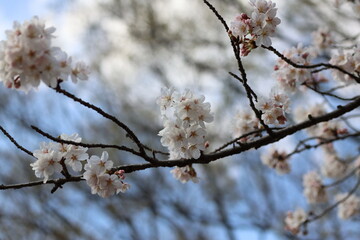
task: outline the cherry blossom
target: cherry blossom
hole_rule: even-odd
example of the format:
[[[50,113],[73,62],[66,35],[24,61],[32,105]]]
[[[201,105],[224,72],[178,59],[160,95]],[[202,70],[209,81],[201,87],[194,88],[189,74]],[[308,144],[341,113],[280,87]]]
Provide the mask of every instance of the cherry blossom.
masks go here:
[[[269,98],[260,98],[256,105],[257,108],[262,111],[262,115],[261,117],[265,124],[282,125],[287,121],[286,114],[289,110],[289,99],[287,95],[281,92],[275,91],[277,90],[272,89],[271,93]]]
[[[274,75],[276,79],[279,86],[287,92],[293,93],[299,90],[299,86],[303,83],[307,82],[311,82],[312,79],[311,70],[302,68],[295,68],[287,63],[282,59],[278,59],[277,63],[274,68],[275,72]],[[284,51],[283,55],[294,63],[302,65],[310,65],[312,60],[316,56],[316,52],[311,48],[303,47],[300,43],[296,48],[294,47],[288,50]]]
[[[304,175],[303,178],[304,194],[307,199],[308,203],[319,203],[326,202],[327,200],[327,195],[324,186],[318,173],[314,171],[311,171]]]
[[[6,87],[22,90],[27,92],[32,88],[38,87],[41,81],[51,87],[56,87],[59,80],[67,80],[70,74],[72,79],[75,83],[78,79],[85,80],[88,78],[89,70],[82,61],[77,63],[72,68],[72,59],[63,51],[60,48],[52,46],[52,40],[55,27],[45,27],[44,21],[35,16],[30,20],[23,23],[14,22],[13,29],[6,31],[6,40],[0,42],[0,79]]]
[[[37,159],[34,163],[30,164],[35,172],[35,175],[40,178],[44,177],[44,183],[48,180],[50,176],[57,172],[60,173],[63,169],[61,162],[63,161],[65,165],[70,166],[74,171],[79,172],[82,170],[82,164],[81,162],[88,159],[87,148],[73,145],[55,142],[40,142],[40,149],[35,150],[33,154]],[[75,133],[71,135],[62,134],[59,139],[80,143],[82,139],[80,138],[78,134]]]
[[[303,209],[299,208],[293,212],[287,212],[285,219],[285,229],[289,231],[293,234],[298,234],[300,230],[301,225],[305,222],[307,218],[307,214]]]
[[[360,72],[360,46],[357,46],[350,50],[346,50],[340,49],[337,51],[338,52],[333,54],[329,62],[330,64],[335,65],[350,73],[351,73],[355,74]],[[334,79],[335,79],[346,84],[351,84],[356,83],[354,79],[353,79],[348,75],[343,73],[336,69],[332,70],[332,72]]]
[[[45,183],[47,182],[50,176],[57,172],[61,172],[62,168],[61,164],[60,163],[61,159],[61,155],[56,152],[52,149],[50,152],[42,154],[41,155],[34,163],[30,164],[30,165],[35,172],[35,175],[39,178],[44,178],[43,181]]]
[[[338,217],[342,219],[348,219],[355,215],[359,214],[360,212],[360,198],[357,196],[353,194],[352,194],[349,196],[348,197],[349,193],[340,193],[335,196],[336,201],[343,201],[339,204],[338,209]],[[347,198],[346,199],[346,200],[343,199]]]
[[[112,196],[112,195],[127,191],[129,189],[130,185],[124,182],[125,177],[124,175],[124,171],[110,172],[113,165],[113,161],[109,159],[108,152],[104,151],[100,157],[94,155],[90,157],[84,167],[85,171],[83,177],[91,188],[91,194],[97,194],[103,198]]]
[[[266,152],[261,155],[261,159],[263,164],[268,166],[271,168],[275,169],[277,173],[281,174],[285,174],[290,172],[289,158],[287,157],[287,153],[284,151],[281,152],[274,148],[271,148],[270,150]]]
[[[61,144],[61,148],[59,149],[65,149],[65,150],[63,157],[65,158],[65,164],[69,165],[73,170],[78,172],[82,170],[82,165],[81,161],[87,160],[89,156],[88,155],[87,153],[86,153],[88,149],[84,147],[72,145],[70,144]],[[61,139],[80,143],[82,139],[77,135],[79,134],[73,134],[69,136],[63,133],[60,137]]]
[[[319,50],[317,51],[322,51],[327,49],[331,47],[335,42],[334,37],[328,28],[322,27],[320,28],[319,28],[315,31],[312,34],[313,41],[312,43],[315,48]]]
[[[238,38],[241,44],[241,55],[245,56],[249,54],[251,50],[259,46],[263,45],[269,47],[272,43],[270,37],[274,36],[276,26],[280,24],[280,19],[276,15],[277,11],[276,4],[270,1],[260,0],[252,0],[249,2],[252,7],[252,12],[249,16],[245,13],[242,13],[236,17],[230,24],[229,36],[230,35]]]
[[[181,183],[185,183],[189,181],[190,180],[196,183],[199,181],[195,170],[192,166],[186,165],[188,166],[182,167],[176,167],[170,171],[176,179],[180,181]]]
[[[325,177],[334,178],[339,178],[344,176],[347,171],[347,166],[345,162],[341,161],[332,145],[328,145],[324,150],[325,150],[325,155],[323,163],[321,166],[321,172]]]
[[[199,158],[201,154],[201,151],[205,150],[205,142],[206,132],[205,123],[213,122],[213,116],[210,111],[210,103],[205,102],[205,97],[201,95],[197,96],[187,89],[181,94],[173,89],[162,89],[161,96],[157,99],[157,103],[160,107],[161,112],[164,125],[164,129],[161,130],[158,135],[161,136],[161,142],[163,146],[168,147],[170,154],[170,159],[188,158]],[[170,108],[174,110],[172,112],[166,111]]]
[[[258,130],[262,128],[262,126],[257,118],[253,112],[249,110],[242,110],[237,113],[233,119],[234,123],[232,131],[233,138],[237,138],[241,136],[250,132]],[[253,134],[239,139],[239,142],[246,142],[253,139],[254,137],[262,135],[259,133],[257,134]]]

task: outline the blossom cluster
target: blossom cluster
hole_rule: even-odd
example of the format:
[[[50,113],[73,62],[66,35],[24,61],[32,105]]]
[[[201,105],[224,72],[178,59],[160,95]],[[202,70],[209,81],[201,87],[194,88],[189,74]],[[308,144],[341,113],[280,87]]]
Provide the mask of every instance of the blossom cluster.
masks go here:
[[[355,171],[358,176],[360,175],[360,156],[359,156],[353,161],[352,166],[352,167]]]
[[[321,140],[332,139],[347,133],[347,129],[337,120],[334,120],[326,122],[322,122],[311,127],[307,128],[307,132],[310,136],[317,137]],[[294,118],[295,122],[300,122],[308,120],[309,117],[318,117],[323,115],[327,113],[326,106],[323,104],[316,104],[306,108],[300,107],[295,109],[294,114]]]
[[[252,12],[249,17],[245,12],[236,17],[234,21],[231,22],[229,34],[239,39],[240,43],[242,44],[241,51],[241,55],[245,56],[249,54],[252,49],[262,45],[269,47],[272,43],[270,37],[274,35],[276,26],[280,24],[280,19],[276,15],[277,11],[276,4],[270,1],[262,0],[250,0],[249,2],[252,7]]]
[[[195,183],[196,183],[200,180],[197,177],[197,175],[195,169],[191,166],[188,165],[184,167],[175,167],[175,168],[171,170],[171,172],[175,178],[181,182],[181,183],[185,183],[189,181],[190,180],[194,182]]]
[[[287,212],[285,219],[285,229],[289,231],[294,234],[298,234],[300,230],[301,225],[305,222],[307,218],[307,214],[303,209],[299,208],[293,212]]]
[[[267,152],[261,155],[261,159],[263,164],[266,165],[271,168],[275,169],[277,173],[281,174],[285,174],[290,172],[289,158],[286,152],[284,151],[280,152],[280,151],[274,148],[272,148]]]
[[[161,142],[163,146],[168,147],[170,154],[170,159],[176,159],[183,158],[187,159],[194,158],[196,159],[200,157],[201,151],[205,150],[205,141],[206,133],[205,122],[208,123],[213,121],[213,116],[210,112],[210,103],[205,102],[205,97],[201,95],[200,96],[193,94],[190,90],[186,90],[182,93],[177,92],[174,88],[161,90],[161,96],[156,100],[161,109],[161,113],[164,125],[164,129],[159,132],[159,136],[161,136]]]
[[[360,198],[357,196],[353,194],[349,195],[349,193],[340,193],[335,196],[336,201],[340,202],[339,206],[338,207],[338,217],[341,219],[348,219],[351,217],[360,213]]]
[[[339,178],[343,176],[347,172],[348,168],[347,164],[341,160],[336,151],[332,143],[328,143],[320,146],[324,152],[324,157],[323,162],[321,166],[321,172],[323,176],[330,178]],[[332,120],[334,121],[322,122],[317,124],[307,129],[307,133],[311,136],[317,139],[318,142],[321,143],[330,139],[333,139],[347,133],[347,129],[337,120]],[[304,121],[312,117],[318,117],[327,113],[325,104],[316,104],[307,108],[299,108],[295,110],[295,121],[298,122]]]
[[[44,22],[35,16],[29,21],[22,23],[14,22],[13,29],[6,31],[6,41],[0,41],[0,79],[6,87],[29,91],[31,88],[39,86],[41,81],[50,86],[55,88],[59,80],[67,80],[69,75],[74,83],[79,79],[84,80],[88,79],[89,69],[83,62],[72,63],[72,58],[59,48],[52,46],[52,40],[55,27],[46,27]]]
[[[316,50],[321,51],[325,50],[329,48],[334,45],[335,41],[335,39],[333,35],[329,30],[330,29],[323,27],[321,27],[312,33],[312,43]]]
[[[110,171],[113,165],[113,161],[108,159],[109,155],[105,150],[100,157],[94,155],[90,157],[84,167],[85,171],[83,176],[87,183],[91,188],[92,194],[97,194],[104,198],[111,196],[120,192],[124,192],[129,189],[130,185],[122,181],[125,179],[124,171],[118,171],[110,175]]]
[[[332,56],[329,62],[330,64],[335,65],[350,73],[359,73],[360,71],[360,46],[357,46],[352,49],[346,51],[342,49],[339,49],[337,53],[332,55]],[[336,69],[332,70],[332,72],[334,79],[335,79],[346,84],[350,84],[355,83],[354,79],[352,78],[348,75],[343,73]]]
[[[247,134],[254,131],[262,129],[262,126],[257,118],[253,112],[249,110],[245,111],[242,111],[238,112],[234,118],[234,124],[232,134],[234,138],[238,138],[239,137]],[[253,134],[240,138],[238,142],[243,143],[247,142],[257,136],[261,136],[261,133],[255,133],[257,134]]]
[[[123,181],[125,177],[123,171],[118,171],[111,174],[111,169],[113,165],[112,161],[108,159],[108,153],[103,151],[101,158],[95,155],[91,156],[90,159],[87,152],[88,148],[80,146],[69,144],[54,142],[42,142],[40,145],[40,149],[35,150],[33,154],[37,159],[34,163],[30,164],[35,173],[38,178],[43,178],[44,183],[48,182],[49,177],[56,173],[62,173],[66,176],[68,176],[68,166],[75,172],[81,172],[83,169],[83,161],[87,161],[84,168],[85,170],[83,177],[91,188],[93,194],[97,194],[104,198],[120,192],[125,192],[129,187],[129,185]],[[59,139],[79,143],[82,141],[78,134],[74,134],[70,135],[62,134]]]
[[[289,107],[289,99],[288,97],[285,93],[279,92],[272,90],[269,98],[260,98],[258,102],[256,104],[257,109],[261,110],[262,112],[261,118],[266,123],[264,124],[283,125],[287,121],[286,114],[290,110]]]
[[[303,178],[304,194],[307,199],[308,203],[319,203],[326,202],[327,200],[327,196],[324,185],[323,184],[321,178],[317,172],[313,171],[311,171],[304,175]]]
[[[311,70],[303,68],[296,68],[290,65],[282,59],[279,58],[274,68],[275,72],[274,74],[278,84],[283,89],[287,92],[291,92],[293,93],[297,91],[299,86],[303,83],[307,82],[311,82],[312,78]],[[312,48],[303,47],[300,43],[299,45],[288,50],[284,51],[283,55],[288,59],[297,64],[302,65],[310,65],[311,62],[316,55],[316,54]]]
[[[338,217],[343,220],[348,219],[356,215],[360,214],[360,197],[353,194],[347,193],[341,193],[335,195],[335,200],[338,204]],[[308,215],[303,209],[299,208],[293,212],[287,212],[284,222],[285,222],[285,229],[289,231],[293,234],[298,234],[302,225],[308,220]],[[318,178],[311,171],[311,177],[309,173],[309,178]],[[322,192],[322,197],[320,198],[325,198]]]
[[[348,166],[345,162],[341,160],[332,144],[328,144],[322,149],[325,151],[323,164],[321,166],[321,172],[323,176],[330,178],[340,178],[344,176],[346,174]]]
[[[88,159],[87,148],[79,146],[72,145],[54,142],[43,142],[39,144],[41,149],[35,150],[33,154],[37,159],[34,163],[30,164],[35,173],[38,178],[44,178],[44,183],[46,183],[50,176],[57,172],[60,173],[63,169],[62,164],[65,164],[73,169],[74,171],[79,172],[82,170],[82,165],[81,161]],[[69,135],[63,134],[60,137],[60,139],[80,143],[82,139],[76,134]]]

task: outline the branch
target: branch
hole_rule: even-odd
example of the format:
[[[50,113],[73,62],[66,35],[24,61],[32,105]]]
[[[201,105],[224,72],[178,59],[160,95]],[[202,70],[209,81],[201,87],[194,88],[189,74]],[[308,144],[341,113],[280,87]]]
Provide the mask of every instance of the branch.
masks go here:
[[[238,70],[239,70],[241,74],[241,78],[237,77],[235,74],[229,73],[237,79],[242,83],[245,89],[250,106],[253,111],[261,124],[265,129],[270,136],[273,136],[273,132],[265,123],[261,118],[262,112],[258,110],[255,106],[253,98],[254,96],[256,102],[257,100],[257,96],[255,93],[247,83],[247,79],[246,72],[243,66],[240,54],[240,48],[239,43],[238,41],[234,41],[232,37],[230,37],[230,41],[233,49],[234,55],[237,61],[238,66]],[[229,30],[225,20],[223,18],[217,11],[207,0],[203,0],[204,2],[216,16],[221,22],[224,26],[227,33]]]
[[[126,131],[126,132],[138,147],[140,152],[146,154],[144,149],[143,146],[140,141],[134,133],[127,125],[123,123],[115,117],[105,112],[100,108],[83,100],[68,92],[60,87],[59,83],[56,88],[53,88],[56,92],[60,93],[70,98],[86,107],[87,107],[95,111],[99,114],[108,119],[112,121],[120,127]]]
[[[358,171],[359,171],[359,167],[358,167],[354,169],[348,174],[336,181],[330,184],[326,185],[324,185],[324,188],[328,188],[333,187],[343,182],[348,179],[352,176]]]
[[[255,134],[259,134],[264,131],[266,130],[264,129],[257,129],[259,130],[255,130],[242,135],[226,143],[212,152],[213,153],[219,152],[219,151],[224,149],[228,146],[237,142],[241,139],[249,136]],[[270,128],[273,130],[277,130],[282,129],[284,128]],[[242,142],[240,145],[243,144]]]
[[[85,147],[90,148],[112,148],[117,149],[121,151],[124,151],[129,152],[144,159],[149,162],[153,162],[158,160],[147,156],[147,155],[136,151],[132,149],[125,146],[114,145],[102,144],[91,144],[66,140],[61,139],[53,136],[32,125],[31,128],[33,128],[35,131],[51,140],[59,143],[68,144],[72,145]]]
[[[350,101],[355,99],[360,96],[356,96],[351,98],[347,98],[339,96],[335,94],[331,93],[327,91],[326,92],[318,90],[319,89],[314,88],[309,85],[305,83],[303,85],[317,93],[322,94],[320,95],[325,95],[336,98],[340,100],[346,101]]]
[[[354,186],[348,194],[348,195],[344,197],[344,198],[332,205],[326,209],[321,213],[317,215],[312,215],[312,217],[305,220],[303,224],[305,225],[318,219],[324,216],[330,212],[334,209],[341,203],[345,201],[357,190],[360,185],[360,178],[359,178],[356,185]]]
[[[356,133],[340,136],[333,138],[329,139],[325,139],[321,137],[313,137],[305,139],[299,142],[298,144],[292,152],[286,155],[286,159],[287,158],[293,155],[304,151],[309,149],[321,147],[319,146],[324,145],[335,141],[342,140],[352,137],[358,137],[360,136],[360,132],[356,132]],[[315,139],[320,140],[321,142],[313,145],[307,144],[305,142],[310,140],[314,140]],[[305,146],[302,148],[300,148],[301,145]]]
[[[1,184],[0,186],[0,190],[13,189],[17,189],[35,186],[46,184],[53,184],[55,185],[52,191],[50,192],[52,193],[56,191],[56,189],[60,187],[64,184],[68,182],[78,182],[84,180],[83,178],[82,180],[82,176],[72,176],[68,178],[53,179],[55,180],[49,180],[45,183],[42,181],[38,181],[26,183],[16,184],[9,185],[5,185]]]
[[[360,97],[354,101],[344,106],[339,106],[337,110],[321,116],[312,118],[303,122],[280,130],[274,133],[274,136],[266,136],[255,141],[242,144],[241,146],[231,149],[206,155],[202,155],[197,159],[184,159],[161,161],[157,161],[144,164],[129,165],[119,166],[111,169],[112,172],[123,170],[127,173],[143,170],[150,168],[165,167],[175,167],[173,166],[183,167],[190,164],[206,164],[219,159],[244,152],[253,148],[259,148],[279,140],[298,131],[302,130],[321,122],[328,121],[334,118],[336,118],[360,106]],[[68,182],[81,181],[82,177],[72,177],[65,179],[50,180],[45,184],[49,184],[51,183],[56,184],[53,190],[54,191],[65,183]],[[0,185],[0,190],[14,188],[12,189],[34,186],[44,184],[40,181],[38,182],[10,185]]]
[[[358,83],[360,83],[360,77],[355,76],[354,74],[350,73],[343,69],[337,66],[326,63],[322,63],[311,65],[304,65],[298,64],[294,62],[287,58],[282,54],[274,48],[271,46],[267,47],[263,45],[262,46],[262,47],[273,52],[279,57],[287,63],[292,66],[296,68],[300,68],[311,69],[315,68],[322,67],[328,68],[335,69],[349,76],[353,79]]]
[[[216,16],[220,21],[223,25],[227,33],[229,30],[229,28],[226,22],[223,18],[217,11],[214,6],[211,5],[207,0],[203,0],[203,1]]]
[[[19,144],[17,142],[1,125],[0,128],[0,129],[7,138],[18,148],[22,151],[31,156],[34,157],[32,152],[27,149]]]
[[[338,109],[334,111],[318,117],[314,117],[308,120],[303,122],[296,125],[290,126],[281,130],[274,132],[274,136],[266,136],[255,141],[248,143],[242,144],[241,146],[231,149],[208,155],[205,155],[198,159],[194,163],[210,162],[220,158],[226,157],[246,151],[253,148],[259,148],[268,144],[273,143],[285,137],[293,134],[298,131],[302,130],[322,122],[328,121],[335,118],[339,117],[344,114],[353,110],[360,106],[360,98],[355,99],[357,100],[351,102],[346,105],[342,106],[338,106]]]

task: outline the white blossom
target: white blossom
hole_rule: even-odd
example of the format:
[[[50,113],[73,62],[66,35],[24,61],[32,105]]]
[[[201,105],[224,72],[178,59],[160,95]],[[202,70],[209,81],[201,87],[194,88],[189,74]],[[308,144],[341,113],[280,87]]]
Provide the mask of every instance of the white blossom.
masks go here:
[[[108,152],[104,151],[100,157],[94,155],[90,157],[84,167],[85,171],[83,177],[86,181],[89,186],[90,186],[92,194],[97,194],[103,198],[111,196],[120,192],[124,192],[129,189],[130,185],[124,182],[125,177],[124,175],[124,171],[120,170],[121,171],[111,172],[111,169],[113,165],[113,161],[109,159]]]
[[[356,174],[359,175],[360,175],[360,156],[358,156],[354,161],[352,164],[352,167],[355,171],[356,169]]]
[[[313,42],[313,44],[319,52],[320,51],[330,48],[335,42],[334,37],[328,28],[322,27],[320,28],[319,28],[315,31],[312,34]]]
[[[355,75],[357,75],[356,73],[360,72],[360,46],[357,46],[352,49],[346,51],[342,49],[338,49],[337,53],[333,53],[329,62],[331,64],[339,67],[346,71]],[[340,71],[336,69],[333,69],[332,72],[333,77],[337,80],[346,84],[352,84],[357,82],[347,74],[345,74]]]
[[[160,107],[162,118],[164,125],[164,129],[160,130],[158,135],[161,136],[161,141],[162,145],[168,148],[170,153],[170,159],[186,158],[187,159],[194,158],[196,159],[200,157],[201,153],[205,148],[206,129],[204,124],[213,121],[213,116],[210,111],[210,103],[205,102],[205,97],[201,95],[197,96],[187,89],[182,93],[179,93],[172,88],[170,89],[162,89],[162,95],[157,99],[157,103]],[[172,112],[168,110],[172,108]]]
[[[281,152],[274,148],[271,148],[269,151],[265,152],[261,155],[261,159],[263,164],[266,165],[271,168],[275,169],[277,173],[281,174],[285,174],[290,172],[289,157],[288,157],[286,152],[284,151]]]
[[[157,98],[156,102],[160,107],[161,113],[162,115],[165,114],[166,109],[167,109],[172,106],[173,103],[175,102],[173,92],[174,94],[175,89],[173,87],[171,88],[162,88],[161,91],[161,95]]]
[[[69,144],[61,144],[61,148],[60,149],[64,152],[63,156],[65,159],[65,164],[69,165],[73,170],[78,172],[82,170],[82,165],[81,161],[87,160],[89,156],[86,152],[87,152],[88,148],[83,147]],[[76,134],[69,135],[63,134],[59,137],[63,140],[71,141],[75,142],[80,143],[82,139],[80,138],[78,134],[74,133]]]
[[[340,160],[335,150],[331,146],[333,145],[331,145],[325,148],[325,157],[322,165],[321,166],[321,170],[322,174],[326,177],[333,178],[339,178],[344,176],[347,171],[347,167],[346,163]]]
[[[289,231],[293,234],[298,234],[300,230],[301,225],[305,222],[307,218],[307,214],[303,209],[299,208],[293,212],[287,212],[285,219],[285,229]]]
[[[111,169],[113,165],[113,161],[109,160],[108,157],[109,157],[108,152],[104,151],[103,150],[101,157],[99,158],[98,156],[94,155],[92,155],[85,166],[88,165],[88,169],[94,169],[97,171],[95,172],[103,173],[107,170],[109,170]]]
[[[312,77],[311,70],[302,68],[296,68],[290,65],[282,59],[278,59],[277,63],[274,68],[275,71],[274,74],[278,84],[281,88],[287,92],[293,93],[299,90],[300,84],[307,82],[311,82],[313,78]],[[316,52],[311,48],[306,48],[299,44],[296,48],[294,47],[288,50],[283,52],[284,56],[289,59],[293,62],[300,65],[310,65],[312,60],[316,56]]]
[[[30,165],[35,172],[35,175],[39,178],[44,178],[43,182],[46,183],[50,176],[57,172],[61,172],[62,168],[61,164],[60,163],[62,156],[56,152],[52,150],[49,152],[41,155],[34,163],[30,164]]]
[[[246,134],[250,132],[258,130],[262,128],[262,126],[259,121],[255,115],[253,111],[247,110],[242,110],[244,111],[239,111],[235,116],[233,121],[234,121],[233,129],[232,130],[232,134],[233,138],[237,138]],[[253,134],[239,139],[239,142],[246,142],[253,139],[253,138],[257,136],[261,136],[261,133],[256,133],[258,134]]]
[[[7,30],[6,35],[7,39],[0,42],[0,79],[6,87],[27,91],[34,87],[38,87],[41,81],[51,87],[56,87],[59,79],[66,80],[70,74],[75,83],[77,79],[86,80],[89,72],[87,67],[82,62],[78,63],[73,67],[71,66],[72,62],[71,58],[63,51],[60,48],[52,46],[52,40],[55,27],[45,27],[45,23],[37,17],[33,17],[30,21],[26,21],[22,24],[15,22],[12,30]]]
[[[176,167],[170,171],[176,179],[180,181],[181,183],[185,183],[189,181],[190,180],[196,183],[199,181],[195,170],[192,166],[186,165],[188,166],[182,167]]]
[[[360,198],[357,196],[353,194],[352,194],[349,196],[348,197],[349,193],[340,193],[335,196],[336,201],[342,201],[338,206],[338,217],[342,219],[348,219],[360,213]],[[344,199],[347,197],[347,198],[345,201]]]
[[[107,197],[117,194],[121,191],[122,191],[122,183],[118,176],[117,176],[113,174],[111,175],[107,174],[103,174],[99,176],[98,177],[98,187],[99,185],[98,195],[104,198]]]
[[[314,172],[316,171],[312,171],[310,172],[309,172],[303,176],[303,180],[304,192],[303,192],[309,203],[319,203],[326,202],[327,200],[327,195],[324,186],[318,173]]]
[[[287,112],[289,112],[289,100],[288,96],[281,92],[279,92],[273,89],[270,94],[270,98],[259,98],[258,102],[256,104],[257,109],[262,111],[262,119],[265,123],[266,124],[281,125],[285,124],[287,120],[286,115]]]
[[[44,177],[44,182],[46,182],[49,178],[52,175],[56,172],[60,172],[63,170],[62,161],[66,166],[70,166],[74,171],[80,172],[82,169],[82,164],[81,162],[88,159],[87,148],[70,144],[61,143],[55,142],[40,142],[40,149],[34,150],[33,155],[38,159],[34,163],[30,164],[35,172],[35,175],[40,178]],[[80,143],[82,139],[76,133],[71,135],[62,134],[59,139]]]
[[[77,62],[75,66],[71,69],[71,79],[75,84],[79,78],[80,81],[81,80],[88,80],[88,75],[90,74],[90,70],[88,66],[83,62],[79,61],[81,62]]]
[[[275,32],[276,26],[280,24],[280,19],[276,15],[277,11],[276,4],[270,1],[260,0],[252,0],[249,2],[252,7],[252,12],[248,15],[243,13],[235,17],[234,21],[230,22],[230,27],[229,34],[235,37],[239,38],[241,45],[241,54],[244,56],[248,55],[252,49],[262,45],[269,47],[272,43],[271,38]]]

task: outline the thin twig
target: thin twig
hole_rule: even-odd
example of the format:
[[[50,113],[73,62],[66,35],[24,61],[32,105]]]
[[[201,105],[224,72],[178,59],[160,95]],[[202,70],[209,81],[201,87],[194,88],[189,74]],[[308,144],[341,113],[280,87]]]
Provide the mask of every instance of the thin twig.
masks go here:
[[[299,142],[295,148],[292,152],[286,155],[286,158],[290,157],[295,154],[297,154],[306,150],[317,148],[323,145],[325,145],[332,142],[346,139],[352,137],[358,137],[360,136],[360,132],[355,132],[357,133],[345,135],[336,137],[335,138],[327,139],[320,137],[313,137],[305,139]],[[307,144],[305,142],[310,140],[314,140],[315,139],[322,141],[318,143],[313,145]],[[299,147],[302,145],[304,145],[303,149]]]
[[[27,149],[19,144],[17,142],[1,125],[0,128],[0,129],[7,138],[18,148],[22,151],[31,156],[34,157],[32,152]]]
[[[218,148],[213,151],[212,153],[215,153],[220,151],[224,149],[230,145],[237,142],[241,139],[249,136],[254,134],[258,134],[265,131],[265,129],[257,129],[259,130],[255,130],[242,135],[224,144]],[[279,130],[284,128],[270,128],[273,130]],[[240,144],[242,144],[241,142]]]
[[[308,88],[322,95],[325,95],[336,98],[340,100],[347,101],[351,101],[355,99],[360,96],[357,96],[350,98],[341,97],[332,93],[331,93],[327,91],[328,92],[321,91],[312,87],[309,85],[305,83],[304,85]]]
[[[267,47],[263,45],[262,46],[262,47],[269,50],[273,52],[279,57],[287,63],[292,66],[296,68],[300,68],[311,69],[320,67],[324,67],[328,68],[335,69],[349,76],[353,79],[358,83],[360,83],[360,77],[355,76],[354,74],[350,73],[343,69],[337,66],[326,63],[322,63],[310,65],[304,65],[298,64],[287,58],[282,54],[274,48],[271,46]]]
[[[253,98],[257,101],[257,96],[255,93],[248,84],[247,81],[246,71],[245,71],[240,55],[240,51],[239,42],[235,42],[230,36],[230,40],[236,60],[237,60],[238,68],[241,74],[241,78],[236,78],[241,81],[245,89],[250,106],[253,111],[258,119],[260,123],[265,129],[270,136],[274,136],[273,132],[272,131],[265,123],[261,117],[262,113],[262,112],[258,110],[255,106]],[[218,12],[207,0],[203,0],[204,2],[216,16],[221,22],[224,26],[227,34],[229,30],[228,26],[223,18]]]
[[[107,113],[100,108],[83,100],[68,92],[60,87],[59,83],[56,88],[54,88],[55,91],[64,95],[70,98],[86,107],[90,108],[98,113],[102,116],[112,121],[120,127],[126,131],[126,132],[138,147],[140,152],[146,154],[142,144],[135,134],[127,125],[123,123],[114,116],[111,115]]]
[[[354,169],[350,172],[350,173],[338,180],[330,184],[326,185],[324,185],[324,188],[328,188],[333,187],[343,182],[348,179],[356,173],[359,169],[359,167],[358,167]]]
[[[213,12],[223,25],[226,31],[228,32],[229,30],[229,28],[226,22],[223,18],[218,12],[215,8],[215,7],[210,4],[207,0],[203,0],[204,2]]]
[[[72,145],[85,147],[90,148],[113,148],[118,150],[123,151],[129,152],[135,155],[143,158],[147,161],[151,162],[154,161],[158,161],[155,159],[153,159],[145,155],[125,146],[114,145],[106,144],[93,144],[78,142],[76,142],[68,140],[64,140],[53,136],[32,125],[31,128],[33,129],[40,134],[49,139],[59,143],[68,144]]]
[[[73,176],[69,178],[63,178],[51,180],[49,180],[45,183],[42,181],[35,181],[33,182],[16,184],[6,185],[1,184],[0,186],[0,190],[13,189],[17,189],[35,186],[46,184],[55,184],[59,185],[59,184],[63,185],[64,183],[71,182],[78,182],[84,180],[83,178],[82,180],[82,176]]]
[[[327,208],[321,213],[317,215],[312,215],[312,217],[307,219],[303,224],[308,224],[306,223],[312,222],[324,216],[330,212],[334,209],[340,204],[345,201],[357,190],[360,185],[360,178],[359,178],[356,185],[352,188],[350,192],[342,199],[338,201],[334,204]]]
[[[153,153],[154,154],[155,154],[169,155],[169,153],[167,152],[165,152],[158,150],[153,149],[148,146],[147,146],[143,144],[144,149],[145,149]]]

